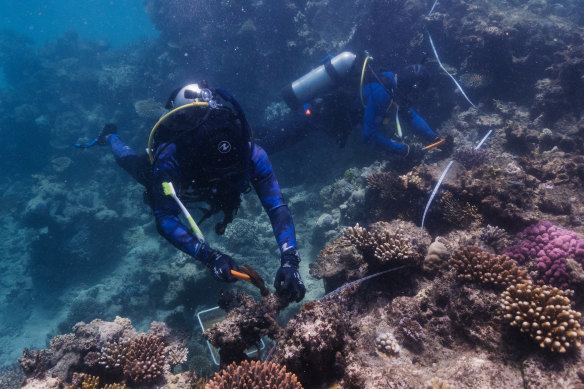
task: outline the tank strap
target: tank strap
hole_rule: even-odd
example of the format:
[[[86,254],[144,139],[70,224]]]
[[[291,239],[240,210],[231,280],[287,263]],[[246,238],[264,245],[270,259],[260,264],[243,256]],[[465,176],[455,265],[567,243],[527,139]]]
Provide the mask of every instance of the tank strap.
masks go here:
[[[341,80],[340,76],[332,64],[330,58],[327,58],[324,63],[324,66],[327,73],[333,81],[337,84],[339,84]]]

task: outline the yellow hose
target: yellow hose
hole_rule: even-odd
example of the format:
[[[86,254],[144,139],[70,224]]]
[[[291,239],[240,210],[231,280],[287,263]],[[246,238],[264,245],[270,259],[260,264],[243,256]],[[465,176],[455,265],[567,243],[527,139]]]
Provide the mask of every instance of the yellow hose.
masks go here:
[[[154,135],[160,124],[164,121],[171,115],[181,110],[192,107],[208,107],[210,103],[206,102],[194,102],[181,106],[172,110],[160,118],[156,124],[155,124],[150,133],[148,141],[147,150],[151,165],[154,161],[152,146],[152,143]]]
[[[362,104],[365,109],[366,105],[363,98],[363,84],[365,71],[368,60],[373,59],[372,57],[368,56],[367,56],[364,61],[362,69],[360,84],[360,96]]]

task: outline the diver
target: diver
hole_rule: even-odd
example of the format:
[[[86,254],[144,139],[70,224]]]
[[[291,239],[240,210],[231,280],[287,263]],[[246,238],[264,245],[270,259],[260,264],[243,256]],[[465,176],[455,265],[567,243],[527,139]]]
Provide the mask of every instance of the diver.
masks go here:
[[[342,148],[353,127],[361,125],[363,142],[385,152],[412,161],[419,161],[429,148],[445,144],[445,140],[440,137],[413,108],[429,85],[430,77],[424,64],[406,66],[399,74],[384,71],[379,75],[371,70],[374,77],[373,82],[363,85],[363,76],[365,72],[368,56],[362,61],[353,53],[345,52],[336,56],[325,59],[323,64],[287,86],[282,93],[283,99],[292,110],[291,114],[283,117],[277,126],[277,131],[263,129],[259,142],[270,154],[279,151],[297,142],[315,130],[319,130],[334,136],[338,145]],[[429,145],[425,147],[414,144],[403,143],[401,121],[407,122],[415,134]],[[381,133],[390,113],[395,117],[395,136],[391,138]],[[361,75],[361,86],[356,76],[360,73],[359,64],[363,64]]]
[[[154,213],[158,232],[177,248],[205,264],[212,272],[215,279],[224,282],[235,282],[233,272],[239,269],[232,257],[209,247],[197,232],[196,222],[191,222],[191,229],[179,219],[182,202],[204,202],[209,205],[201,221],[218,212],[223,212],[223,221],[215,225],[215,232],[221,236],[241,203],[241,194],[247,193],[253,186],[269,218],[281,253],[280,266],[276,274],[274,284],[278,296],[286,302],[302,300],[306,290],[298,270],[301,259],[296,249],[296,236],[291,214],[284,201],[270,161],[265,151],[254,142],[250,127],[240,106],[226,91],[220,89],[210,90],[203,81],[196,84],[191,84],[173,91],[165,107],[168,111],[152,130],[146,154],[139,155],[119,138],[115,124],[107,124],[94,142],[100,145],[110,145],[117,163],[145,188],[145,199]],[[177,200],[168,194],[168,182],[172,187]]]

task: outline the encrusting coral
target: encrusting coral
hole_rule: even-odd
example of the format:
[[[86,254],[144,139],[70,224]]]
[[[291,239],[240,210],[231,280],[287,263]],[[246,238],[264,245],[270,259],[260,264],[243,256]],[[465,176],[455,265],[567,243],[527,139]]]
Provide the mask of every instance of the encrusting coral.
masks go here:
[[[401,348],[399,344],[391,332],[386,332],[378,335],[375,340],[375,343],[379,351],[386,353],[390,355],[396,355],[400,353]]]
[[[547,285],[537,286],[530,283],[522,283],[509,286],[503,293],[501,297],[501,303],[504,313],[504,318],[512,326],[518,327],[520,331],[528,334],[542,347],[548,348],[552,351],[562,353],[580,346],[584,333],[581,329],[579,321],[581,313],[571,309],[571,303],[569,298],[565,296],[562,290]]]
[[[430,274],[436,274],[444,265],[447,261],[449,254],[448,248],[442,243],[437,240],[432,242],[428,248],[428,252],[424,258],[422,267],[424,271]]]
[[[298,381],[296,377],[293,373],[287,372],[284,366],[271,362],[247,361],[243,361],[238,365],[232,363],[219,373],[215,373],[214,378],[206,385],[205,389],[260,389],[267,388],[290,389],[302,389],[302,385]]]
[[[464,246],[455,251],[451,257],[450,262],[456,271],[459,278],[480,283],[486,285],[505,288],[510,285],[519,283],[530,280],[526,271],[519,266],[510,258],[504,255],[494,255],[483,251],[479,248],[474,246]]]

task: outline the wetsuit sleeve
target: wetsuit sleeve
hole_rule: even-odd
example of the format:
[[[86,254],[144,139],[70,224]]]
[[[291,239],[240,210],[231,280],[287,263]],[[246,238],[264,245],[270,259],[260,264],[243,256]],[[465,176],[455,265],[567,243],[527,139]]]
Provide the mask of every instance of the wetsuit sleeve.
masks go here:
[[[113,134],[109,136],[108,140],[111,147],[112,152],[115,158],[118,163],[123,159],[130,156],[137,156],[133,149],[120,139],[120,138],[117,134]]]
[[[279,246],[281,253],[290,248],[296,248],[296,239],[294,226],[290,211],[284,202],[280,188],[272,168],[271,163],[266,153],[260,146],[256,145],[253,152],[251,168],[251,182],[264,208],[270,219],[273,231]]]
[[[163,144],[158,147],[153,172],[153,182],[151,190],[152,194],[152,208],[155,216],[158,232],[173,245],[182,251],[205,263],[209,261],[210,249],[203,242],[199,241],[190,228],[181,221],[178,217],[181,211],[178,205],[171,196],[165,195],[162,186],[162,182],[172,182],[177,193],[180,193],[180,168],[179,163],[176,157],[176,145],[172,144]]]
[[[407,147],[401,143],[395,142],[384,136],[380,133],[379,129],[381,125],[385,114],[391,103],[391,97],[379,83],[367,84],[363,89],[363,94],[367,101],[365,111],[363,122],[362,136],[364,143],[369,143],[384,151],[405,155],[407,152]]]
[[[433,139],[439,136],[429,127],[429,126],[424,119],[411,108],[408,111],[408,117],[413,128],[416,133],[421,136],[428,139]]]

